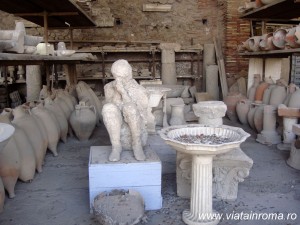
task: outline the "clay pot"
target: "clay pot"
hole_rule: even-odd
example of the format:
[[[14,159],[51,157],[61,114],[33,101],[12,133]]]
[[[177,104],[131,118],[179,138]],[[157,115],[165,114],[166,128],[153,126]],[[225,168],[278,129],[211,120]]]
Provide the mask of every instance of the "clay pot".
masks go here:
[[[223,100],[226,105],[227,105],[227,109],[226,114],[230,120],[235,121],[239,120],[238,119],[236,111],[236,106],[239,101],[243,99],[246,99],[246,97],[239,93],[229,93]]]
[[[72,113],[70,118],[70,122],[73,129],[77,137],[80,141],[88,140],[92,133],[96,125],[96,110],[94,106],[87,106],[84,101],[80,101],[78,105],[75,106],[75,110]]]
[[[265,82],[261,82],[257,87],[256,89],[255,96],[255,103],[262,103],[264,91],[269,87],[269,84]]]
[[[0,153],[0,176],[2,179],[5,188],[9,195],[9,198],[13,198],[15,197],[14,188],[19,176],[20,170],[20,158],[17,146],[15,141],[12,137],[7,144]]]
[[[258,133],[260,133],[263,129],[263,121],[264,109],[264,105],[258,105],[256,108],[254,115],[254,120],[253,118],[254,124],[254,125]]]
[[[40,92],[39,96],[39,100],[43,100],[49,96],[50,96],[50,91],[49,91],[47,86],[45,85],[44,84]]]
[[[253,129],[255,129],[254,120],[254,116],[256,108],[256,106],[252,104],[250,105],[250,109],[247,115],[247,119],[249,126]]]
[[[59,89],[61,90],[57,90],[56,93],[56,97],[59,97],[63,99],[67,105],[70,111],[73,111],[74,109],[74,107],[72,99],[71,100],[70,95],[66,94],[63,90]]]
[[[251,103],[251,101],[249,100],[248,100],[245,99],[241,100],[237,103],[236,108],[237,115],[239,119],[239,121],[243,124],[247,124],[248,119],[247,118],[248,113],[250,109]]]
[[[38,106],[32,109],[32,113],[40,119],[44,125],[46,129],[46,132],[48,140],[48,149],[52,152],[54,156],[57,156],[58,155],[57,150],[57,146],[60,136],[60,128],[55,116],[48,110],[42,106]]]
[[[260,47],[259,43],[260,45],[261,36],[253,36],[252,38],[251,36],[248,42],[249,47],[251,51],[255,52],[260,51]]]
[[[288,92],[286,97],[283,103],[284,105],[288,106],[289,104],[290,99],[293,93],[298,89],[297,85],[296,85],[292,83],[290,83],[288,87]]]
[[[55,103],[61,108],[64,113],[64,114],[67,119],[68,120],[73,110],[72,111],[72,107],[69,107],[64,97],[60,96],[56,96],[54,100]]]
[[[28,114],[22,106],[17,106],[13,111],[14,119],[12,122],[12,124],[16,125],[22,129],[24,131],[33,147],[34,153],[35,153],[36,163],[36,168],[38,172],[42,172],[42,166],[44,159],[46,150],[45,150],[43,141],[43,137],[40,130],[39,126],[33,117]]]
[[[1,178],[0,176],[0,213],[3,212],[3,208],[5,200],[5,191],[2,179]]]
[[[299,48],[300,46],[300,44],[296,42],[298,40],[296,36],[295,37],[296,27],[294,27],[289,29],[288,28],[285,38],[286,45],[292,48]]]
[[[248,99],[253,102],[255,99],[256,89],[258,86],[261,80],[261,78],[260,74],[254,74],[253,84],[249,89],[247,95]]]
[[[291,96],[289,102],[288,107],[295,108],[300,108],[300,89],[296,90]]]
[[[273,40],[272,38],[273,43],[276,47],[280,49],[284,49],[285,47],[285,42],[286,44],[285,38],[287,33],[286,29],[280,29],[276,30],[273,34]]]
[[[23,130],[16,125],[15,127],[16,129],[14,135],[14,139],[16,143],[18,151],[19,151],[20,163],[20,168],[19,179],[24,182],[30,182],[34,178],[36,166],[36,161],[35,154],[33,150],[33,147]]]
[[[261,50],[268,51],[268,50],[272,50],[276,48],[273,44],[272,39],[273,37],[273,33],[269,33],[262,35],[259,45]]]
[[[68,128],[68,122],[66,117],[64,113],[60,107],[59,108],[58,104],[54,103],[52,99],[50,98],[46,98],[45,101],[45,108],[51,111],[55,116],[59,124],[60,130],[60,138],[65,144],[67,140]]]
[[[269,104],[270,99],[272,90],[277,86],[273,84],[272,84],[270,85],[269,85],[267,89],[265,89],[263,96],[263,98],[262,103],[265,104]]]
[[[272,89],[270,98],[269,105],[278,106],[278,105],[283,103],[286,97],[287,93],[286,87],[277,85],[276,84],[275,88]]]
[[[99,99],[92,89],[84,82],[80,81],[77,85],[76,88],[77,94],[80,102],[81,101],[88,99],[89,101],[89,105],[94,105],[96,109],[97,123],[97,124],[104,119],[102,119],[102,108],[103,106]]]

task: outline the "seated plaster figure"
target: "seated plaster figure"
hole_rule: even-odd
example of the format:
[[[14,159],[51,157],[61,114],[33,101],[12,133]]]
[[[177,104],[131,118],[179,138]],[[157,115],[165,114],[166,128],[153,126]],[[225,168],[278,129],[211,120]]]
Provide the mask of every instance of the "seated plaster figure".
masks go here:
[[[104,89],[105,95],[105,103],[102,110],[103,120],[109,134],[112,146],[112,151],[109,157],[109,161],[120,161],[122,149],[127,150],[133,150],[133,153],[136,159],[141,161],[146,159],[143,148],[146,144],[148,135],[146,125],[147,127],[147,120],[148,98],[147,92],[145,88],[137,83],[132,77],[132,68],[126,60],[121,59],[113,63],[111,70],[113,76],[115,80],[105,85]]]

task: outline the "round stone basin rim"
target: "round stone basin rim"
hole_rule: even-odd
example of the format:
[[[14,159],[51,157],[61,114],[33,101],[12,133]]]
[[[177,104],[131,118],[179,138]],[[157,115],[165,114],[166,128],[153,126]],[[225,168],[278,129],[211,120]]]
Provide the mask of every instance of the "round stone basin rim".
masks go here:
[[[195,124],[190,124],[186,125],[172,126],[162,129],[159,133],[162,139],[164,139],[166,142],[182,152],[189,151],[204,151],[209,152],[207,151],[215,152],[237,147],[249,137],[250,135],[240,128],[224,125],[218,126]],[[216,136],[227,137],[230,141],[225,143],[217,144],[193,143],[182,142],[174,139],[175,138],[182,135],[201,135],[199,134],[209,135],[216,134]]]

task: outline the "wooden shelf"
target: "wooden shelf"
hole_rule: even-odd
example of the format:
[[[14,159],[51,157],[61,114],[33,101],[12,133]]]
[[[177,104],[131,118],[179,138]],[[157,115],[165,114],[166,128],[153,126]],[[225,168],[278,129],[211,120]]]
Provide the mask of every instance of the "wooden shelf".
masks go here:
[[[65,23],[67,23],[73,28],[95,27],[96,25],[87,13],[83,10],[74,2],[70,0],[28,0],[24,1],[16,0],[2,0],[0,6],[0,10],[19,16],[23,18],[44,27],[44,22],[43,13],[46,12],[48,19],[48,28],[63,28],[65,29],[70,27]]]
[[[268,19],[266,20],[275,19],[291,19],[298,18],[300,13],[300,2],[295,2],[295,0],[277,0],[272,3],[253,10],[244,14],[241,15],[240,18],[247,19]]]
[[[269,57],[273,55],[275,58],[277,54],[278,57],[282,56],[289,55],[292,53],[300,53],[300,48],[294,48],[296,49],[291,49],[277,50],[267,51],[251,52],[243,52],[239,53],[239,55],[244,56],[250,56],[248,57],[255,56],[267,56]]]

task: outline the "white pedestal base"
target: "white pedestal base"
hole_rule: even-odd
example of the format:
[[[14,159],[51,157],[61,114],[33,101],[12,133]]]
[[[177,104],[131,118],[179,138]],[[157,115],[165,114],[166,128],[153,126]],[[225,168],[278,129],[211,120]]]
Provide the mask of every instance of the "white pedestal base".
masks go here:
[[[91,146],[90,150],[89,169],[89,186],[90,208],[92,210],[94,199],[99,193],[116,189],[126,189],[124,190],[132,189],[138,191],[143,196],[145,203],[145,210],[154,210],[161,209],[162,205],[161,186],[161,175],[162,171],[161,162],[156,153],[148,147],[144,148],[144,152],[146,156],[146,161],[137,161],[134,157],[132,151],[122,151],[121,160],[117,162],[112,162],[108,161],[108,157],[111,151],[111,146]]]

